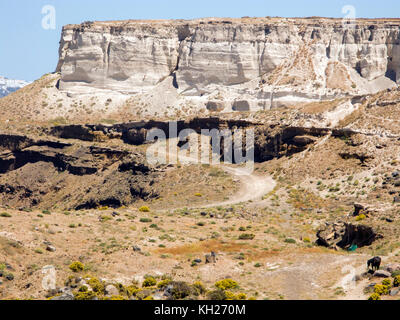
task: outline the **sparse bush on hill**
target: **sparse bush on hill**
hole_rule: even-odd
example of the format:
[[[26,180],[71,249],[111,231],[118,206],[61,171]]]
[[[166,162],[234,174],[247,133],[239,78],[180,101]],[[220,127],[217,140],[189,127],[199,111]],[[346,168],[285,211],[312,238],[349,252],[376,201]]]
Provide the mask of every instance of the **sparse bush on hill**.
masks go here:
[[[74,272],[79,272],[84,270],[84,264],[78,261],[71,263],[69,267],[69,269],[73,271]]]
[[[375,293],[374,293],[367,299],[370,300],[381,300],[381,296],[379,294]]]
[[[0,217],[4,217],[7,218],[11,217],[11,214],[10,214],[6,212],[2,212],[1,214],[0,212]]]
[[[157,283],[156,279],[153,277],[146,277],[142,285],[144,287],[151,287],[156,285]]]
[[[387,295],[389,292],[389,287],[385,285],[381,284],[376,284],[378,285],[375,285],[374,289],[374,293],[378,294],[379,295]]]
[[[207,296],[209,300],[226,300],[227,298],[225,291],[221,289],[216,289],[218,290],[215,290],[208,292]]]
[[[223,290],[232,289],[233,289],[238,287],[238,283],[235,281],[231,279],[222,279],[224,280],[217,281],[215,284],[216,287]]]
[[[400,285],[400,275],[398,275],[394,277],[393,286],[395,287],[399,287]]]
[[[242,234],[239,236],[239,240],[253,240],[255,237],[255,235],[253,234],[244,233],[246,234]]]
[[[139,208],[139,211],[142,212],[150,212],[150,208],[147,206],[143,206]]]

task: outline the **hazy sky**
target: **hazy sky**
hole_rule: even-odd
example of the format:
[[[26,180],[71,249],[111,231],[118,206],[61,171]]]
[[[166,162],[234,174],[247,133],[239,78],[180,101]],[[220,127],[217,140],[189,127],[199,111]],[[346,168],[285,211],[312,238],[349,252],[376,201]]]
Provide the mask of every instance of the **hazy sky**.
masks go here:
[[[12,78],[32,81],[44,74],[55,70],[58,57],[58,47],[62,25],[86,21],[130,19],[189,19],[203,17],[238,17],[247,16],[256,17],[271,16],[294,17],[314,16],[343,17],[342,8],[347,5],[352,5],[356,10],[356,17],[400,17],[400,0],[349,0],[345,1],[335,0],[200,0],[193,1],[183,0],[41,0],[0,0],[0,75]],[[42,20],[45,16],[42,12],[42,8],[47,5],[54,6],[56,15],[55,24],[55,29],[43,29]]]

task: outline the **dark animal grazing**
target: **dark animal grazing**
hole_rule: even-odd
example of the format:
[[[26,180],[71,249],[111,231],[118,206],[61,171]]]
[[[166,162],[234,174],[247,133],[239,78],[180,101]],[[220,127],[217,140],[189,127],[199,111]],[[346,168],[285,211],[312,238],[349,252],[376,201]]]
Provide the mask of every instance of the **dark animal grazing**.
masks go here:
[[[211,252],[211,254],[210,255],[206,255],[205,257],[205,261],[206,265],[208,263],[216,263],[216,254],[215,252]]]
[[[368,259],[367,266],[369,270],[370,268],[370,266],[372,270],[378,270],[380,267],[381,262],[381,258],[379,257],[375,257],[373,258],[369,260]]]

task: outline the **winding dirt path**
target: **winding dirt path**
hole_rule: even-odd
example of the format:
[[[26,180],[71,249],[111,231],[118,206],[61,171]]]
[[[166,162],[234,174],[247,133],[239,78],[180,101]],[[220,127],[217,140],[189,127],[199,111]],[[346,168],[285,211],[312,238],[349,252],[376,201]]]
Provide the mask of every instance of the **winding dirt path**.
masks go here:
[[[275,189],[276,183],[271,176],[260,176],[244,167],[236,167],[219,164],[214,166],[220,168],[240,181],[241,185],[240,190],[228,200],[190,207],[187,208],[192,209],[209,208],[213,207],[232,205],[255,200],[261,200],[263,196]],[[179,154],[179,161],[182,165],[189,164],[199,164],[198,159],[192,157]],[[155,143],[155,145],[158,149],[159,155],[169,156],[166,146],[165,141]]]
[[[225,166],[220,166],[224,171],[239,179],[241,183],[241,187],[238,193],[233,196],[229,200],[221,202],[212,203],[201,207],[202,208],[207,208],[211,207],[220,206],[232,205],[244,202],[255,200],[261,200],[263,196],[272,191],[276,187],[276,182],[269,176],[264,176],[266,177],[255,175],[254,173],[248,174],[246,170],[242,168],[237,168]]]

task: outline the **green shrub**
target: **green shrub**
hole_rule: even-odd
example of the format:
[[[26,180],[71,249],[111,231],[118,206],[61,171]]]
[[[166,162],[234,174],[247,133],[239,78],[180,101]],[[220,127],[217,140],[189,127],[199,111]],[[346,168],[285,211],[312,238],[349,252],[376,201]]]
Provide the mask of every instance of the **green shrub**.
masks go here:
[[[167,279],[160,281],[157,285],[158,288],[163,289],[169,285],[171,281],[170,279]]]
[[[398,275],[394,277],[393,286],[395,287],[399,287],[400,285],[400,275]]]
[[[379,295],[387,295],[389,292],[389,287],[385,285],[380,284],[376,284],[378,285],[375,285],[374,289],[374,293],[378,294]]]
[[[252,240],[256,237],[255,236],[254,234],[244,233],[246,234],[242,234],[239,236],[239,240]]]
[[[288,238],[283,241],[286,243],[293,244],[297,243],[295,242],[297,241],[291,238]]]
[[[88,292],[89,291],[87,286],[85,285],[81,286],[78,290],[80,292]]]
[[[84,269],[84,264],[78,261],[71,263],[69,267],[69,269],[73,271],[73,272],[77,272],[85,270]]]
[[[247,298],[246,294],[242,293],[238,293],[240,294],[237,294],[236,298],[238,299],[236,300],[246,300]]]
[[[237,300],[236,297],[236,296],[233,292],[229,291],[225,291],[226,299],[227,300]]]
[[[212,291],[208,292],[207,296],[209,300],[226,300],[227,298],[225,291],[220,289],[219,289]]]
[[[144,223],[148,223],[152,222],[152,219],[148,218],[142,218],[141,217],[140,222]]]
[[[96,293],[93,291],[79,292],[74,293],[75,300],[92,300],[97,297]]]
[[[103,283],[98,279],[93,277],[88,280],[88,283],[94,292],[102,294],[104,294],[105,287]]]
[[[142,289],[139,288],[135,285],[131,285],[126,287],[128,292],[128,296],[130,297],[132,296],[136,296]]]
[[[126,298],[120,295],[115,295],[111,296],[110,300],[116,301],[120,300],[119,301],[123,300],[127,300]]]
[[[100,217],[101,222],[105,222],[113,219],[109,216],[103,215]]]
[[[357,221],[361,221],[365,219],[366,219],[366,215],[362,214],[361,214],[357,216],[355,220]]]
[[[6,212],[2,212],[1,214],[0,212],[0,217],[3,217],[8,218],[12,217],[11,214],[10,214]]]
[[[196,291],[190,285],[185,282],[181,281],[175,281],[170,283],[171,287],[172,285],[171,293],[172,299],[177,300],[183,299],[195,293],[194,291]]]
[[[7,279],[9,281],[13,281],[15,277],[14,276],[12,273],[8,273],[4,275],[5,279]]]
[[[399,276],[400,274],[400,270],[396,270],[390,275],[393,277]]]
[[[379,294],[375,293],[374,293],[367,299],[370,300],[381,300],[381,298]]]
[[[226,279],[218,281],[215,284],[216,287],[222,290],[233,289],[238,287],[238,283],[235,281],[231,279]]]
[[[391,279],[385,279],[382,281],[382,285],[386,286],[390,288],[392,287],[392,284]]]
[[[144,283],[143,281],[142,287],[151,287],[156,285],[157,283],[156,279],[153,277],[147,277],[146,279],[145,277]]]
[[[198,281],[196,281],[195,283],[194,281],[193,287],[197,295],[201,295],[205,293],[206,291],[206,289],[202,282]]]
[[[226,299],[224,300],[246,300],[247,298],[246,294],[242,293],[240,293],[236,294],[230,291],[225,291]]]

